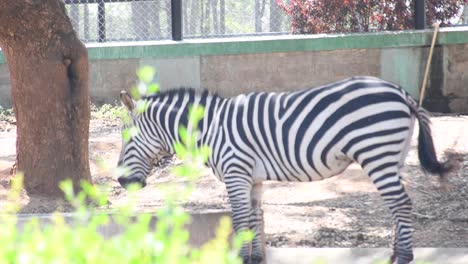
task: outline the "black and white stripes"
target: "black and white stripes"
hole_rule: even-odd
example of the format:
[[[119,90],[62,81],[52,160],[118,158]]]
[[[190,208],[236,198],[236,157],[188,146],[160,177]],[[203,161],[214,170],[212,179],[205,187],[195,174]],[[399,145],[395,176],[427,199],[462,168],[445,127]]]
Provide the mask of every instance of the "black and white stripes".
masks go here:
[[[259,263],[265,256],[262,239],[263,215],[261,209],[261,182],[266,180],[285,181],[311,181],[320,180],[339,174],[353,162],[359,163],[373,182],[391,211],[396,227],[394,246],[394,257],[398,263],[407,263],[412,260],[411,221],[410,216],[411,202],[400,180],[400,171],[409,148],[415,117],[420,121],[419,154],[423,168],[432,173],[442,174],[448,170],[447,166],[438,162],[435,153],[430,131],[428,114],[401,88],[391,83],[372,77],[354,77],[316,88],[287,93],[252,93],[231,98],[224,98],[204,92],[200,93],[190,89],[178,89],[148,97],[149,108],[141,114],[135,114],[133,100],[125,93],[121,94],[122,101],[133,113],[133,122],[140,132],[123,146],[119,162],[129,168],[130,175],[118,179],[125,186],[132,182],[144,183],[155,159],[164,153],[174,153],[173,146],[179,139],[178,129],[182,125],[186,126],[189,105],[202,105],[205,109],[205,116],[199,124],[201,135],[197,144],[207,144],[212,150],[208,163],[217,177],[225,183],[232,208],[234,227],[236,231],[250,229],[258,232],[250,249],[248,245],[244,246],[241,253],[245,262]]]

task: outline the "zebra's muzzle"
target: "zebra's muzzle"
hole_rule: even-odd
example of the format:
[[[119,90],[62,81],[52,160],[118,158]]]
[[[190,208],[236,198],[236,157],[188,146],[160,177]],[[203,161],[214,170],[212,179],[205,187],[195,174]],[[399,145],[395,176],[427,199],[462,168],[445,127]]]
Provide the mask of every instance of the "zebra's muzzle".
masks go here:
[[[139,186],[142,188],[146,186],[146,180],[142,177],[132,176],[128,176],[130,177],[119,177],[118,180],[119,184],[126,189],[131,185],[134,184]]]

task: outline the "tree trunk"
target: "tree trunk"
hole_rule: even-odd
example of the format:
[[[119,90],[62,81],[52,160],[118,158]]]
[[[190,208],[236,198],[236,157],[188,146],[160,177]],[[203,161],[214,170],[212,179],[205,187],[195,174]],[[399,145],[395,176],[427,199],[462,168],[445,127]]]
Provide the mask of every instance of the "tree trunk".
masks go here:
[[[88,136],[90,114],[88,92],[88,63],[87,50],[78,38],[66,13],[63,2],[59,0],[0,0],[0,44],[9,67],[13,105],[17,122],[17,154],[18,170],[24,172],[24,186],[28,194],[38,194],[50,196],[61,196],[62,193],[57,184],[66,179],[71,179],[77,189],[81,180],[91,181],[88,156]]]

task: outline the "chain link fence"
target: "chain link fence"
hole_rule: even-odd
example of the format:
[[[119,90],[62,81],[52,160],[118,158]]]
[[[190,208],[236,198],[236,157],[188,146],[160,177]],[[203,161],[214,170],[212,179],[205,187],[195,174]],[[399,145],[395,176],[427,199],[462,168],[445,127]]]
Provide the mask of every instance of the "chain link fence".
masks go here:
[[[63,0],[74,27],[81,39],[85,42],[107,42],[130,41],[157,40],[171,39],[171,0]],[[183,34],[184,38],[230,37],[235,36],[274,34],[285,34],[289,33],[290,23],[288,17],[276,4],[276,0],[182,0]]]
[[[170,0],[156,0],[152,1],[130,0],[64,0],[68,14],[76,31],[81,39],[85,42],[102,42],[125,41],[156,40],[171,39],[171,17]]]
[[[183,11],[183,30],[185,38],[196,38],[225,37],[249,35],[282,34],[288,34],[290,26],[289,19],[283,11],[279,9],[275,0],[184,0],[182,9]]]
[[[197,38],[224,37],[287,34],[291,31],[291,17],[286,15],[285,11],[278,7],[277,0],[61,0],[65,2],[67,11],[78,34],[84,42],[107,42],[130,41],[159,40],[189,38]],[[451,24],[457,19],[466,24],[468,20],[468,4],[461,4],[465,1],[443,2],[453,9],[455,3],[460,5],[459,12],[446,23]],[[419,18],[420,22],[416,28],[424,28],[424,20]],[[332,21],[324,24],[331,25],[337,22],[332,19]],[[291,0],[281,0],[287,4]],[[330,26],[332,33],[334,26]],[[328,32],[323,28],[321,32]],[[374,31],[371,27],[369,31]]]

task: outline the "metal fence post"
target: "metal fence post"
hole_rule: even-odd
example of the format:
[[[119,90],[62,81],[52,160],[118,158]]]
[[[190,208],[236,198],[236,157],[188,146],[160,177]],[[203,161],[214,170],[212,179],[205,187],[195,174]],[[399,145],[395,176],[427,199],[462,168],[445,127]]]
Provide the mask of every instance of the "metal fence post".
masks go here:
[[[426,23],[425,4],[425,0],[416,0],[415,3],[415,29],[423,29],[426,27]]]
[[[171,12],[172,20],[171,18],[172,30],[172,38],[174,41],[178,41],[182,40],[182,4],[181,0],[171,0]]]
[[[100,0],[98,3],[98,28],[99,42],[105,42],[106,36],[106,31],[105,12],[105,2],[104,0]]]

